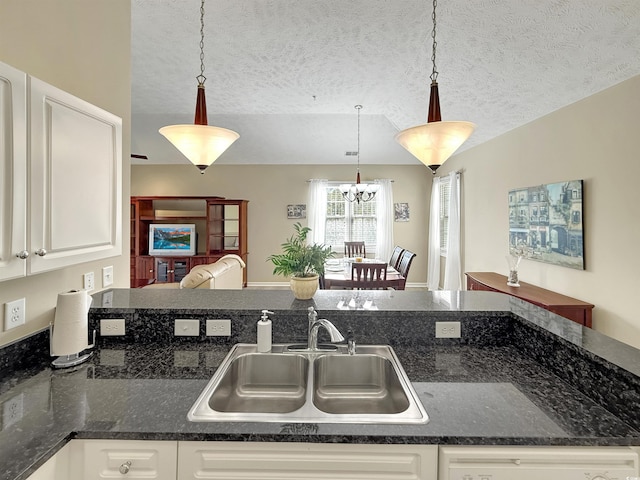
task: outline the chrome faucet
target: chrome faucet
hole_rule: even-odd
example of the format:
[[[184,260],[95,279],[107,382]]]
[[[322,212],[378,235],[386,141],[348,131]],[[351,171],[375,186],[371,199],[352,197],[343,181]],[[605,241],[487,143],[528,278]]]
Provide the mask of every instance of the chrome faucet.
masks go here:
[[[317,319],[318,315],[312,306],[308,310],[309,327],[308,332],[308,350],[313,351],[318,351],[317,341],[318,331],[320,327],[324,327],[328,332],[332,342],[340,342],[345,339],[335,326],[329,321],[325,319]]]

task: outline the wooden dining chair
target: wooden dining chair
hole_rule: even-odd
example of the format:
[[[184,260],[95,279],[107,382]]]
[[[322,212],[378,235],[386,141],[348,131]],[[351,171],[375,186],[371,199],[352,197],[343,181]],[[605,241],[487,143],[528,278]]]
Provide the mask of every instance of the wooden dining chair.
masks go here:
[[[399,246],[395,246],[390,259],[388,263],[389,266],[394,268],[394,269],[398,270],[398,265],[400,261],[401,256],[404,251],[404,249],[403,248]]]
[[[387,263],[354,262],[352,265],[351,276],[351,289],[364,289],[368,290],[377,289],[386,289],[390,287],[390,285],[387,281]]]
[[[411,264],[413,260],[416,256],[416,254],[408,250],[404,250],[400,258],[397,269],[400,274],[406,279],[408,275]]]
[[[364,241],[353,241],[349,242],[345,241],[344,243],[345,247],[344,252],[345,257],[354,257],[358,256],[362,257],[366,257],[366,250]]]

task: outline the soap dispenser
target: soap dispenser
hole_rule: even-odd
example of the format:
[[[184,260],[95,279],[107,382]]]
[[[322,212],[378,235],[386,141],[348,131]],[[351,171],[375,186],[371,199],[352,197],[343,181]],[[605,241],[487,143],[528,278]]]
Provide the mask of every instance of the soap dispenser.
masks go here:
[[[267,310],[262,310],[262,315],[260,319],[257,324],[257,351],[261,353],[271,352],[272,340],[272,322],[267,316],[274,313]]]

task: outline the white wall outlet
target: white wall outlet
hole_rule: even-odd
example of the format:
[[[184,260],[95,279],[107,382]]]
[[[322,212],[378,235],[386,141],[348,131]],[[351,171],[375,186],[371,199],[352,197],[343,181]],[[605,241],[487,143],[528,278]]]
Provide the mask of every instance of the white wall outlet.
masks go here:
[[[436,338],[461,338],[461,326],[460,322],[454,321],[452,322],[436,322],[435,330],[436,330],[435,334]]]
[[[231,319],[206,319],[206,336],[231,336]]]
[[[94,272],[88,272],[83,275],[83,286],[84,290],[90,291],[95,289],[95,281]]]
[[[106,287],[111,286],[113,283],[113,266],[102,267],[102,284],[103,288]]]
[[[174,326],[174,336],[199,336],[199,329],[200,321],[196,319],[176,319]]]
[[[4,317],[4,321],[5,331],[25,324],[26,312],[25,313],[26,304],[25,297],[17,300],[10,302],[5,303]]]
[[[100,319],[100,336],[118,336],[125,335],[125,319]]]

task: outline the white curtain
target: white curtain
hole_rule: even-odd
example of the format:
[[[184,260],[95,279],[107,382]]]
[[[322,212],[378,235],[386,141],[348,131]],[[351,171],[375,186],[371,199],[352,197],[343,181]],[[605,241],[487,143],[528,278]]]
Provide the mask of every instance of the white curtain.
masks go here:
[[[390,258],[394,246],[393,231],[393,220],[394,216],[392,183],[390,179],[380,179],[375,181],[380,186],[376,195],[377,203],[377,233],[376,258],[386,261]]]
[[[438,290],[440,278],[440,177],[434,177],[433,181],[430,206],[429,229],[428,233],[429,237],[427,279],[427,285],[429,290]]]
[[[460,202],[460,175],[456,172],[452,172],[448,175],[449,179],[450,190],[448,211],[449,215],[448,220],[447,253],[443,286],[443,290],[462,290],[461,267],[461,251]]]
[[[327,194],[328,181],[325,179],[311,179],[310,184],[308,197],[307,214],[307,224],[311,231],[307,240],[310,244],[316,243],[320,244],[324,243],[325,233]]]

